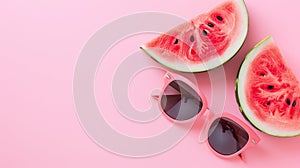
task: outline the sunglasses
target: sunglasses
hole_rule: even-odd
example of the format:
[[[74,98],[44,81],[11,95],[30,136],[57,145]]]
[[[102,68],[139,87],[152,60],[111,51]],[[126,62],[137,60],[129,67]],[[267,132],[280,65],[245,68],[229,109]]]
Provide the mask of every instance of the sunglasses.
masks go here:
[[[185,78],[181,76],[167,72],[164,76],[164,86],[160,94],[153,96],[158,102],[159,107],[162,112],[170,121],[178,123],[194,120],[198,117],[204,116],[204,114],[208,109],[208,104],[206,99],[204,95],[192,82]],[[242,153],[248,148],[258,143],[260,139],[257,135],[249,126],[244,123],[238,118],[228,113],[222,113],[222,116],[213,115],[209,115],[209,121],[205,127],[206,141],[209,147],[213,153],[222,158],[229,158],[237,156],[237,155],[243,158]]]

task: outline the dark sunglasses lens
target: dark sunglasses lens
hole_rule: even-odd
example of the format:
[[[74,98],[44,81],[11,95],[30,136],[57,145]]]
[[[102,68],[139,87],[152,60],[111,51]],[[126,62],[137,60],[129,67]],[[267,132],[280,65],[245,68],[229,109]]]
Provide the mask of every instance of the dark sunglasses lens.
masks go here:
[[[249,136],[245,129],[243,128],[238,124],[229,118],[223,117],[214,121],[210,127],[208,141],[211,147],[217,152],[223,155],[230,155],[235,153],[241,150],[247,143],[249,139]]]
[[[175,120],[177,120],[181,121],[190,119],[197,115],[201,110],[203,105],[203,104],[202,100],[197,92],[192,88],[188,85],[182,81],[178,80],[173,80],[166,88],[162,96],[161,102],[161,106],[164,111],[167,115]]]

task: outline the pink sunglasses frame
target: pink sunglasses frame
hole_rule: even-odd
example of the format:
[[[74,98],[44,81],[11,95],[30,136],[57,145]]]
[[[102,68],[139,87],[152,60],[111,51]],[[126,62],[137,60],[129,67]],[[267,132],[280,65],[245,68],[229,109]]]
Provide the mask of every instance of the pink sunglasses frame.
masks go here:
[[[160,96],[154,95],[152,97],[157,100],[159,107],[160,111],[164,114],[164,116],[168,119],[173,123],[182,123],[189,122],[196,119],[196,117],[202,116],[198,114],[202,114],[208,109],[207,104],[208,106],[207,100],[203,93],[189,80],[178,75],[170,73],[171,72],[166,72],[166,74],[164,76],[164,85],[159,95]],[[182,121],[175,120],[170,117],[166,114],[162,108],[161,103],[162,98],[163,94],[163,92],[170,83],[175,80],[180,80],[184,82],[192,88],[198,93],[202,100],[203,104],[201,111],[194,117],[190,119]]]
[[[160,96],[154,95],[152,97],[157,100],[159,108],[163,115],[170,121],[174,123],[181,123],[188,122],[192,120],[196,121],[195,119],[198,117],[202,117],[207,112],[205,111],[209,111],[208,107],[208,103],[206,98],[204,94],[189,80],[179,75],[173,74],[169,72],[166,72],[165,76],[164,74],[164,85],[159,95]],[[167,115],[164,111],[161,106],[161,102],[163,94],[167,86],[174,80],[180,80],[184,82],[197,92],[201,98],[203,103],[202,109],[201,110],[197,115],[190,119],[182,121],[178,121],[173,119]],[[223,155],[214,150],[211,146],[206,138],[206,142],[210,150],[217,156],[221,158],[230,158],[234,157],[239,156],[243,159],[244,158],[243,154],[248,148],[253,146],[259,143],[260,139],[258,135],[246,124],[241,120],[235,116],[229,113],[224,112],[221,116],[213,116],[213,118],[209,119],[210,122],[205,126],[203,126],[207,129],[204,129],[206,135],[208,135],[208,131],[211,125],[216,119],[221,118],[226,118],[230,119],[242,127],[248,133],[249,137],[248,141],[245,146],[235,153],[230,155]]]
[[[213,122],[217,119],[220,118],[226,118],[230,119],[236,123],[240,126],[248,133],[249,137],[248,141],[245,146],[244,146],[238,151],[237,152],[230,155],[223,155],[217,152],[213,149],[209,143],[208,139],[206,139],[206,142],[210,150],[217,156],[221,158],[232,158],[238,156],[240,156],[242,160],[244,157],[244,152],[250,147],[254,146],[260,142],[260,139],[258,135],[246,124],[240,119],[237,117],[229,113],[225,112],[223,112],[221,116],[215,117],[214,119],[210,119],[210,121],[207,127],[208,129],[205,130],[205,134],[208,135],[208,130]]]

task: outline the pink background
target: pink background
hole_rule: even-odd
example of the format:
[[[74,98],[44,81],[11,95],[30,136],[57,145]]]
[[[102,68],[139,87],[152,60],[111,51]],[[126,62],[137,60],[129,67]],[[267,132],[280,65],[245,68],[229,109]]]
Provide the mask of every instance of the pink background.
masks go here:
[[[0,2],[0,59],[0,79],[1,83],[0,92],[0,167],[14,168],[57,167],[127,167],[135,168],[142,167],[160,167],[164,166],[181,167],[255,167],[259,166],[278,167],[300,167],[299,161],[300,137],[284,139],[269,136],[255,130],[262,139],[259,145],[246,151],[247,163],[242,162],[239,158],[227,160],[220,159],[211,153],[206,145],[197,143],[198,134],[194,129],[177,145],[167,152],[151,157],[138,159],[119,156],[102,149],[85,134],[77,118],[73,101],[72,84],[73,72],[81,50],[90,37],[101,27],[122,16],[129,14],[146,11],[155,11],[175,14],[184,18],[191,18],[213,6],[221,0],[207,0],[171,1],[154,0],[148,1],[133,0],[123,1],[117,0],[101,1],[89,0],[91,1],[67,0],[54,1],[48,0],[31,0],[23,1],[12,0]],[[250,48],[267,35],[273,35],[286,60],[294,72],[300,72],[298,52],[294,49],[299,49],[299,34],[300,26],[298,22],[300,15],[297,1],[252,0],[247,0],[246,3],[249,11],[250,23],[248,38],[238,55],[224,66],[227,78],[227,95],[225,111],[232,113],[241,118],[234,96],[234,82],[238,67],[244,56]],[[141,136],[151,135],[160,131],[158,127],[145,126],[147,131],[142,131],[137,124],[131,123],[111,109],[111,113],[105,115],[109,123],[117,130],[130,135]],[[124,49],[124,53],[129,54],[137,50],[137,46],[142,40],[143,44],[153,36],[147,36],[143,39],[139,36],[131,38],[134,42],[116,46]],[[138,108],[144,109],[147,94],[130,89],[133,104]],[[156,88],[161,85],[159,78],[150,71],[145,71],[144,75],[138,76],[134,81],[137,86],[144,81],[142,77],[153,80]],[[115,60],[119,60],[117,52],[113,50],[108,54],[114,56]],[[207,74],[198,74],[200,79],[207,79]],[[204,87],[204,92],[209,95],[209,87]],[[166,122],[161,119],[154,122]],[[300,79],[300,74],[296,73],[297,78]]]

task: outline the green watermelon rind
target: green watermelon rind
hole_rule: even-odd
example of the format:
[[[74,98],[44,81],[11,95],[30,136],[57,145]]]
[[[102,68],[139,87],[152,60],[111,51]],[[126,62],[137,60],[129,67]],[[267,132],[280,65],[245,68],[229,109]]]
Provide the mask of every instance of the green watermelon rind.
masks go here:
[[[251,120],[249,116],[247,116],[247,112],[243,109],[240,98],[239,87],[239,85],[240,75],[244,75],[246,74],[241,74],[241,70],[244,64],[246,64],[250,58],[253,52],[255,52],[257,48],[258,48],[262,45],[263,45],[270,40],[272,40],[272,36],[267,36],[267,37],[254,46],[249,52],[244,59],[239,68],[238,73],[236,78],[235,91],[235,95],[237,103],[238,103],[239,109],[244,118],[254,127],[258,130],[266,134],[273,136],[284,138],[288,138],[298,136],[300,135],[300,131],[299,133],[290,134],[286,134],[282,133],[283,134],[278,134],[272,133],[268,131],[263,129],[259,126],[253,123],[255,123],[255,122]]]
[[[246,39],[248,34],[249,28],[249,19],[248,10],[244,1],[245,0],[236,0],[240,2],[241,2],[243,7],[244,7],[244,11],[246,15],[245,19],[245,24],[246,22],[245,29],[245,34],[241,42],[240,46],[236,47],[236,50],[232,52],[231,56],[226,59],[221,61],[220,63],[213,66],[211,66],[208,68],[196,69],[196,70],[189,68],[182,70],[184,69],[179,69],[174,66],[164,64],[156,58],[155,58],[154,54],[147,50],[147,46],[143,45],[139,48],[142,50],[154,60],[158,63],[161,64],[166,67],[175,71],[185,72],[190,73],[197,73],[206,72],[211,70],[222,66],[231,60],[240,50],[245,42]],[[202,63],[204,67],[208,67],[204,64],[206,63]],[[188,67],[190,66],[188,65],[187,65]],[[220,58],[219,60],[221,60]]]

